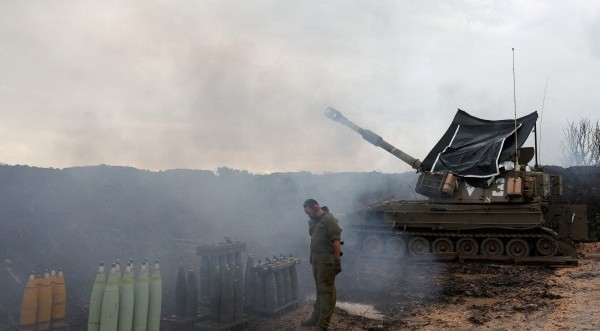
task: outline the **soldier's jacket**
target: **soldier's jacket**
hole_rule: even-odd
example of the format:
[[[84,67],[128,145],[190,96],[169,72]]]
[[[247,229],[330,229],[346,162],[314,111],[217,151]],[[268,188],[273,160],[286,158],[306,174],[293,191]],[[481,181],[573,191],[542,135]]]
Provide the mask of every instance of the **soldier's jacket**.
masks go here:
[[[328,263],[334,263],[334,258],[333,241],[340,240],[341,230],[335,217],[326,211],[318,218],[314,219],[309,222],[309,233],[311,236],[311,263],[315,262]]]

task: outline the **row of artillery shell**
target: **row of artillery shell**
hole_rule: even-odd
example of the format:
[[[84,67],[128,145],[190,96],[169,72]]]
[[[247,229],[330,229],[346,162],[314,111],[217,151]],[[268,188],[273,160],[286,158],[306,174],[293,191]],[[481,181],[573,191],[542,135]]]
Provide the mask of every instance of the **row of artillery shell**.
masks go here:
[[[243,314],[244,304],[243,281],[244,277],[241,260],[236,264],[232,264],[231,267],[226,263],[220,264],[215,258],[211,262],[211,289],[209,299],[210,315],[209,320],[222,323],[231,323],[240,320]]]
[[[249,255],[246,272],[246,308],[266,308],[273,309],[284,306],[298,299],[298,280],[296,266],[299,262],[298,258],[281,256],[280,258],[275,257],[274,260],[267,260],[263,263],[260,262],[254,266],[253,258]]]
[[[64,327],[64,321],[66,310],[66,289],[62,270],[57,273],[54,269],[52,272],[46,272],[44,277],[36,277],[32,274],[29,278],[24,294],[21,305],[20,326],[19,330],[23,331],[34,330],[62,330]]]
[[[195,271],[193,270],[189,270],[186,277],[185,268],[180,264],[176,283],[175,296],[176,297],[175,310],[177,319],[191,318],[196,317],[198,313],[198,295]]]
[[[104,270],[104,266],[101,263],[98,269],[91,296],[88,323],[88,331],[159,331],[162,295],[162,288],[159,263],[156,262],[150,274],[146,263],[144,261],[136,280],[132,265],[128,264],[125,273],[121,276],[120,270],[113,263],[107,280]]]

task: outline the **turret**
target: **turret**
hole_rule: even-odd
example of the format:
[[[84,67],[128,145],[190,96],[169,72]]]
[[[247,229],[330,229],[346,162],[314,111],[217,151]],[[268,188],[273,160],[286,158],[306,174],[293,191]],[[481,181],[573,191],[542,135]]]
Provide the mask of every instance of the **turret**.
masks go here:
[[[332,120],[340,123],[348,127],[359,134],[370,143],[387,151],[409,165],[414,169],[420,172],[422,171],[421,166],[421,161],[403,152],[387,142],[380,136],[369,130],[364,129],[358,126],[349,120],[337,110],[331,107],[328,107],[325,112],[326,117]]]
[[[382,137],[353,123],[332,107],[326,109],[325,115],[332,120],[340,123],[359,133],[368,142],[383,149],[408,164],[420,174],[415,187],[415,192],[430,198],[431,202],[444,203],[486,204],[493,203],[529,203],[533,201],[546,201],[550,195],[560,195],[560,177],[542,173],[539,169],[531,172],[525,165],[534,157],[534,148],[522,146],[534,127],[537,116],[536,112],[514,120],[504,120],[492,121],[479,119],[459,110],[446,133],[422,162],[401,151],[385,141]],[[515,150],[519,151],[519,161],[525,161],[514,170]],[[519,126],[518,143],[515,143],[515,121]]]

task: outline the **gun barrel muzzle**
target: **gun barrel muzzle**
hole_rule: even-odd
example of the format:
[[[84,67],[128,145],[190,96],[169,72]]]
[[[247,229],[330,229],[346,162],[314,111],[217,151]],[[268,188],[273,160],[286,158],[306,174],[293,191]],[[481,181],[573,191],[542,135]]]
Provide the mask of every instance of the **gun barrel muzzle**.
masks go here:
[[[325,116],[332,120],[337,121],[344,116],[337,110],[331,107],[327,107],[325,111]]]

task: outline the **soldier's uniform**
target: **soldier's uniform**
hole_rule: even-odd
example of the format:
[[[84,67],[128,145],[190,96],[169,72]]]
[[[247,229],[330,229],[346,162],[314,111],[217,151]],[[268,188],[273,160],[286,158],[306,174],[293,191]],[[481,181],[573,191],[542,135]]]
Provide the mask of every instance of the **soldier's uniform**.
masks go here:
[[[340,263],[340,261],[335,261],[333,242],[336,240],[340,241],[341,230],[336,219],[330,213],[326,212],[319,217],[309,222],[309,232],[311,239],[310,264],[311,262],[313,270],[313,275],[317,289],[317,293],[313,311],[310,319],[316,321],[316,326],[323,330],[327,330],[334,310],[336,301],[335,276],[335,263]]]

